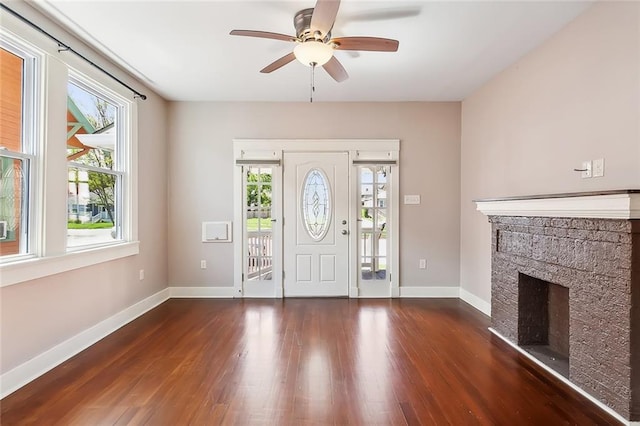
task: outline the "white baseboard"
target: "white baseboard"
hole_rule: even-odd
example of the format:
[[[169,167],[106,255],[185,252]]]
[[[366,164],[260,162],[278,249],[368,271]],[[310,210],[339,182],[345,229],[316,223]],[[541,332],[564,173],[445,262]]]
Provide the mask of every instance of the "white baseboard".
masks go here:
[[[366,298],[390,298],[392,293],[392,289],[390,287],[390,283],[382,281],[378,282],[373,280],[369,281],[360,283],[360,287],[353,287],[351,290],[351,297]]]
[[[0,400],[40,376],[107,336],[128,323],[167,300],[170,296],[169,289],[164,289],[159,292],[127,308],[89,328],[7,372],[0,376]]]
[[[459,287],[455,286],[449,287],[436,287],[414,286],[399,286],[399,294],[401,298],[459,298]]]
[[[494,329],[490,327],[489,331],[501,339],[517,351],[532,361],[543,369],[578,393],[592,402],[597,406],[621,422],[625,425],[639,425],[640,422],[634,421],[632,422],[623,418],[621,415],[579,387],[557,372],[540,361],[532,355],[509,340]]]
[[[460,287],[460,299],[469,304],[481,312],[490,317],[491,315],[491,304],[487,302],[475,295]]]
[[[171,298],[233,298],[235,294],[235,290],[233,286],[229,287],[169,287],[170,295]]]

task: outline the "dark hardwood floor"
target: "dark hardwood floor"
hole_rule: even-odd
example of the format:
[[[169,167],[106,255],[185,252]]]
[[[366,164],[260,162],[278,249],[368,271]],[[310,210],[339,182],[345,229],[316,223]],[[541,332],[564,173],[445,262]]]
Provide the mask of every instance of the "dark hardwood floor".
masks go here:
[[[306,425],[419,425],[610,425],[617,421],[540,370],[487,330],[489,319],[457,299],[397,299],[393,300],[323,299],[253,300],[174,299],[173,298],[1,401],[1,425],[71,425]]]

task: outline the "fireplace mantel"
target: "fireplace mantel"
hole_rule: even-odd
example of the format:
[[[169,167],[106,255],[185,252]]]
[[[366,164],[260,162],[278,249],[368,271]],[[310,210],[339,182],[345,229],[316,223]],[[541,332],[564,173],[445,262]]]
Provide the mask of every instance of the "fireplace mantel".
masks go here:
[[[542,217],[590,218],[613,219],[640,219],[640,189],[633,190],[620,190],[551,194],[480,199],[474,200],[478,210],[488,216],[519,216]]]

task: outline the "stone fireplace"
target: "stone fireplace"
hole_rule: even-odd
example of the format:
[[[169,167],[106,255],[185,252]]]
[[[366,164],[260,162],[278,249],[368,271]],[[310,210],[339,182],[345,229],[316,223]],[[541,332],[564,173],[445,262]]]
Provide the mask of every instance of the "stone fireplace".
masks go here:
[[[572,194],[487,200],[478,201],[478,209],[487,214],[492,225],[492,253],[491,300],[492,331],[512,343],[627,420],[640,421],[640,198],[640,191],[609,191],[595,194]]]

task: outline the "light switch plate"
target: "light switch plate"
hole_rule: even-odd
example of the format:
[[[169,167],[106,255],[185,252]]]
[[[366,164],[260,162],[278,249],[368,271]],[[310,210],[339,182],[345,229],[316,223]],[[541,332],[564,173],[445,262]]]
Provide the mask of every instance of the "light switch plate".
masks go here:
[[[405,195],[404,198],[404,204],[409,204],[416,205],[420,204],[421,200],[420,199],[420,195]]]
[[[589,161],[583,161],[582,164],[582,168],[581,177],[584,178],[591,178],[592,176],[592,163],[589,159]]]
[[[601,159],[597,159],[593,160],[593,168],[592,173],[593,171],[593,177],[603,177],[604,175],[604,158],[599,158]]]

